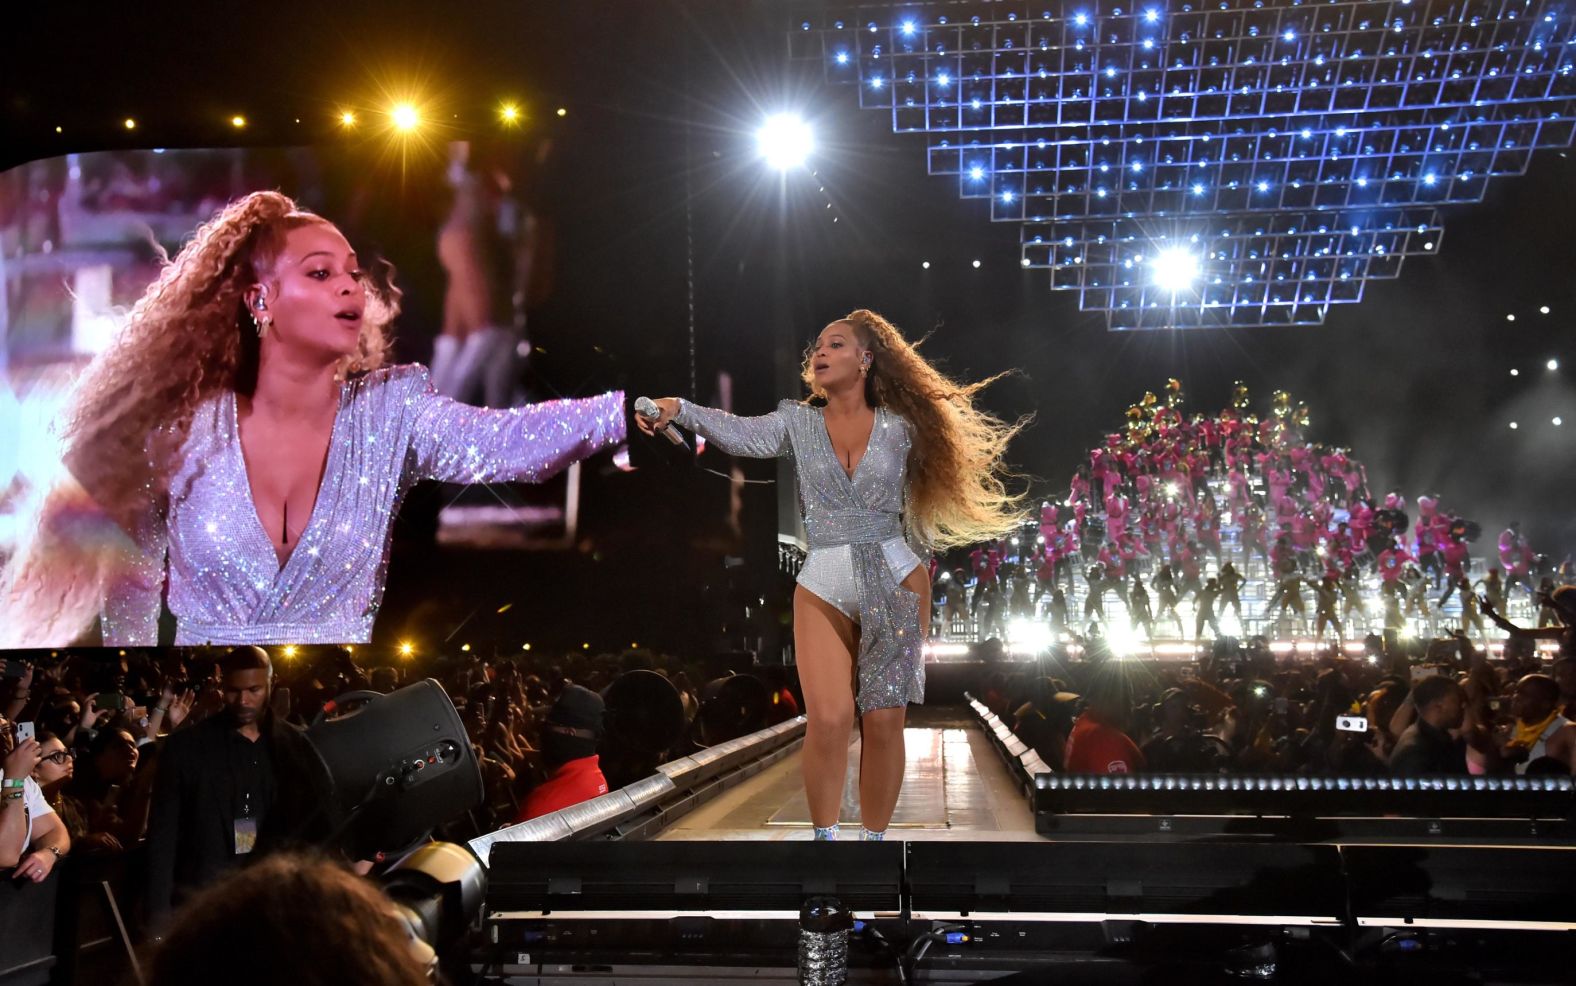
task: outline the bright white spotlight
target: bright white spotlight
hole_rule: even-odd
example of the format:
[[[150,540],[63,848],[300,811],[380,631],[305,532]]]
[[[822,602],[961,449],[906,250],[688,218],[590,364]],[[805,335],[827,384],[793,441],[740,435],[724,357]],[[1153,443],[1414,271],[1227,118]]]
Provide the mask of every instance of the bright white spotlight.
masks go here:
[[[985,172],[983,167],[979,165],[974,165],[969,168],[969,173],[971,180],[978,181],[983,179]]]
[[[1518,422],[1513,421],[1509,423],[1509,428],[1512,430],[1518,430],[1519,426]]]
[[[1546,364],[1548,370],[1553,371],[1558,370],[1559,366],[1557,359],[1549,359]]]
[[[1183,248],[1173,247],[1161,251],[1152,261],[1154,283],[1163,290],[1175,293],[1187,289],[1200,273],[1199,257]]]
[[[787,170],[802,165],[813,149],[813,136],[810,126],[800,117],[786,112],[769,117],[758,132],[758,146],[761,154],[771,166],[780,170]]]
[[[1550,313],[1550,309],[1549,306],[1541,306],[1540,309],[1540,313],[1546,315]]]
[[[1555,426],[1561,426],[1563,422],[1561,416],[1556,416],[1552,418],[1552,424]]]
[[[1145,646],[1142,638],[1129,621],[1118,618],[1109,621],[1105,635],[1107,644],[1113,656],[1119,659],[1131,656]]]
[[[1519,376],[1519,370],[1514,368],[1510,369],[1510,374],[1513,378]]]
[[[1020,618],[1010,622],[1007,629],[1008,642],[1012,645],[1014,650],[1026,654],[1038,653],[1048,649],[1056,643],[1056,638],[1047,623],[1032,619]]]
[[[911,36],[916,33],[917,27],[916,23],[913,20],[903,22],[902,27],[902,33],[906,36]]]

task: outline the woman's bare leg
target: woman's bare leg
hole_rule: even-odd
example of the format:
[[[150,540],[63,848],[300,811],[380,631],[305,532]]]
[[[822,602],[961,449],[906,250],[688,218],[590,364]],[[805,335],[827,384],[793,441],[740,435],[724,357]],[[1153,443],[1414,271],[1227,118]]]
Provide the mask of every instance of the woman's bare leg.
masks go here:
[[[805,702],[807,725],[802,761],[802,773],[813,825],[824,828],[838,824],[843,787],[846,779],[849,741],[854,721],[853,671],[857,642],[857,626],[847,616],[803,587],[797,587],[794,596],[794,629],[796,661]]]
[[[906,761],[904,739],[906,706],[866,711],[861,717],[860,808],[863,827],[873,832],[884,832],[889,825],[902,785]],[[919,595],[920,641],[928,640],[930,603],[930,585],[924,568],[916,568],[903,582],[904,588]]]

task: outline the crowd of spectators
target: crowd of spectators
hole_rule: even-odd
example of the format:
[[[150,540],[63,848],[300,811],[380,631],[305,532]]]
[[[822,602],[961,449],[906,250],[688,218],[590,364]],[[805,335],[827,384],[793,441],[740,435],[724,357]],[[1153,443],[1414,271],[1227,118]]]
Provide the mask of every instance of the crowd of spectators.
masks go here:
[[[1199,662],[1173,663],[1126,660],[1108,655],[1071,663],[1054,662],[1054,675],[1027,671],[992,673],[980,699],[1054,770],[1075,773],[1257,773],[1321,775],[1570,774],[1576,771],[1576,658],[1565,647],[1550,666],[1534,648],[1512,647],[1505,660],[1491,660],[1461,632],[1423,644],[1414,654],[1386,653],[1381,646],[1359,657],[1331,647],[1313,655],[1275,656],[1261,637],[1240,645],[1225,640]]]
[[[254,848],[273,859],[311,806],[292,766],[307,725],[371,699],[354,693],[389,693],[421,677],[435,677],[452,697],[485,779],[486,801],[433,833],[457,842],[561,808],[648,775],[657,763],[796,715],[799,707],[789,677],[765,672],[719,676],[717,666],[640,652],[534,660],[458,655],[444,659],[360,663],[348,649],[304,649],[300,654],[239,648],[226,654],[176,651],[54,655],[6,662],[0,685],[0,754],[7,783],[0,806],[0,861],[15,882],[44,882],[62,865],[115,883],[136,935],[160,935],[181,903],[197,900]],[[1576,635],[1562,629],[1515,632],[1503,659],[1492,659],[1463,632],[1394,652],[1377,636],[1363,656],[1332,647],[1315,655],[1274,653],[1265,639],[1221,640],[1198,662],[1129,660],[1095,646],[989,674],[978,694],[1055,771],[1087,773],[1468,774],[1572,774],[1576,761]],[[1553,664],[1533,644],[1538,636],[1559,640]],[[16,723],[31,723],[37,737],[17,740]],[[661,709],[671,709],[677,726],[665,727]]]
[[[710,743],[796,715],[799,706],[784,677],[735,676],[734,686],[748,680],[751,716],[729,720],[708,711],[705,696],[730,683],[712,662],[688,662],[642,651],[533,660],[462,654],[422,661],[393,659],[364,666],[348,648],[238,649],[231,651],[64,652],[6,659],[0,686],[0,754],[7,783],[0,806],[0,865],[13,879],[43,882],[62,864],[112,880],[132,921],[156,933],[180,902],[214,882],[254,847],[285,848],[291,836],[310,843],[297,824],[312,811],[299,753],[304,729],[321,716],[342,714],[371,699],[353,693],[388,693],[425,676],[439,680],[456,706],[485,780],[485,801],[435,831],[437,838],[462,841],[570,805],[649,774],[655,765]]]

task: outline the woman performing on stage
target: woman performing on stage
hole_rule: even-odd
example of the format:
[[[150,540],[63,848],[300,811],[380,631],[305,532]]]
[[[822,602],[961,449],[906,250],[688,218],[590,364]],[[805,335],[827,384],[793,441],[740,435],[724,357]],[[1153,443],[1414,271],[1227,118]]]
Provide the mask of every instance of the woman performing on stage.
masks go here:
[[[65,427],[67,480],[50,493],[31,543],[17,552],[0,587],[0,642],[9,647],[70,644],[100,615],[106,645],[155,645],[162,595],[176,618],[176,644],[356,643],[369,641],[383,591],[393,520],[407,491],[416,481],[538,481],[626,437],[621,393],[507,410],[476,409],[436,395],[422,366],[384,366],[399,291],[367,276],[340,230],[277,192],[255,192],[230,204],[196,233],[139,301],[112,346],[90,363],[76,389]]]
[[[795,646],[808,719],[802,772],[816,840],[835,839],[847,763],[847,747],[858,709],[861,730],[860,797],[864,839],[882,839],[896,805],[905,767],[903,733],[907,703],[922,701],[929,587],[921,557],[933,550],[1001,537],[1025,520],[1020,497],[1006,490],[1003,453],[1024,422],[1008,425],[974,407],[974,395],[995,379],[960,385],[937,371],[881,316],[863,309],[827,326],[807,354],[802,376],[812,395],[807,402],[784,400],[770,414],[746,419],[671,397],[657,402],[661,416],[636,421],[648,433],[672,423],[693,430],[729,454],[753,457],[793,456],[809,549],[794,598]]]

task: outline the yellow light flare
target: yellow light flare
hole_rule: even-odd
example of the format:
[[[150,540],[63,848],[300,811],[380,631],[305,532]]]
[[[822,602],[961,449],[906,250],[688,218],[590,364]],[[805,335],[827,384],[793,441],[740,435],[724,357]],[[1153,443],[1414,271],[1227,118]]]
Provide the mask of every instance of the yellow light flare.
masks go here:
[[[390,113],[394,125],[397,130],[408,133],[413,131],[421,124],[421,116],[415,106],[407,102],[395,104]]]

